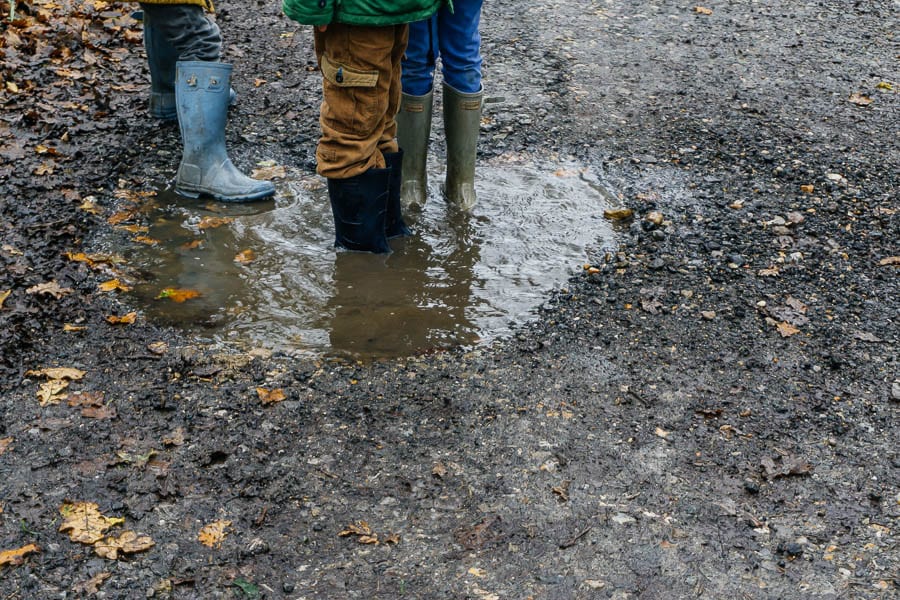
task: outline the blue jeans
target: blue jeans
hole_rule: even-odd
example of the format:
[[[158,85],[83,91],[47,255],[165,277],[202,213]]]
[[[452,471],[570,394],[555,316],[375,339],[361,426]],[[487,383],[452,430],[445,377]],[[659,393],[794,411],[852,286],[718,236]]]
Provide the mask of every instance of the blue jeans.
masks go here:
[[[481,64],[479,23],[483,0],[453,0],[453,12],[445,5],[430,19],[410,24],[408,47],[402,63],[402,92],[417,96],[427,94],[433,87],[436,60],[441,58],[443,81],[461,93],[473,93],[481,91]]]

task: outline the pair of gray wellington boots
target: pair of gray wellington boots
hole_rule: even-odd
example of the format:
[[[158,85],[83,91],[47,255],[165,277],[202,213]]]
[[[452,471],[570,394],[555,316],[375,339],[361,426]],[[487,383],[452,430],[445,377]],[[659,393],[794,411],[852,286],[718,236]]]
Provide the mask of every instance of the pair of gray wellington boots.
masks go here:
[[[443,101],[444,133],[447,147],[446,174],[442,190],[446,201],[453,207],[462,211],[470,211],[477,200],[474,184],[476,151],[483,105],[483,90],[475,93],[462,93],[444,82],[443,87]],[[404,210],[422,210],[427,196],[427,153],[431,129],[433,90],[424,96],[402,95],[399,113],[396,118],[398,126],[398,144],[404,152],[402,169],[401,204]]]
[[[175,189],[179,194],[193,198],[205,195],[224,202],[245,202],[267,198],[275,194],[272,182],[257,180],[246,176],[235,167],[228,156],[225,144],[225,129],[228,106],[235,101],[235,92],[230,86],[232,66],[224,63],[203,61],[179,61],[177,52],[145,18],[144,23],[144,39],[151,78],[150,113],[154,117],[166,120],[178,119],[183,143],[183,154],[176,178]]]

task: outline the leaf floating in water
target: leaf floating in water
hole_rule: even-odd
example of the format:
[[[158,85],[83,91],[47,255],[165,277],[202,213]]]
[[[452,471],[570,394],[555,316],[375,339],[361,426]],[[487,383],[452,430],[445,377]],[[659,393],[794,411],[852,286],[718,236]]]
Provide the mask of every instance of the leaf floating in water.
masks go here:
[[[194,298],[200,297],[201,293],[198,290],[173,288],[164,288],[156,298],[159,299],[169,299],[177,303],[181,303]]]

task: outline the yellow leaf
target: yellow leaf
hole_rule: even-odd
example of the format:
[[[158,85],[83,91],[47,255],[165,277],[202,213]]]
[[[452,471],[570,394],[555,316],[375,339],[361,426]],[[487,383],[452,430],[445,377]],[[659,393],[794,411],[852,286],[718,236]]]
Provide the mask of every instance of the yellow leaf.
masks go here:
[[[279,402],[285,400],[286,396],[282,388],[270,390],[259,386],[256,390],[260,400],[264,405]]]
[[[69,382],[62,380],[51,380],[40,385],[37,394],[40,406],[45,406],[51,404],[57,404],[67,396],[61,393],[68,387]]]
[[[695,6],[694,8],[694,12],[699,14],[706,15],[712,15],[713,13],[712,9],[707,8],[702,6]]]
[[[265,80],[260,78],[256,78],[255,80],[254,78],[254,86],[257,88],[268,82]]]
[[[118,226],[117,229],[123,230],[135,234],[142,233],[146,233],[149,231],[149,227],[143,225],[133,224],[131,225],[126,225]],[[138,239],[134,241],[139,241]]]
[[[207,229],[216,228],[229,223],[233,222],[234,219],[230,217],[205,217],[200,220],[197,226],[200,230]]]
[[[476,577],[483,577],[486,575],[486,571],[480,568],[474,567],[472,567],[468,569],[468,573]]]
[[[39,552],[40,550],[38,546],[34,544],[30,544],[14,550],[0,551],[0,566],[9,565],[18,565],[22,563],[25,556],[29,554]]]
[[[87,326],[79,326],[67,323],[63,327],[63,331],[68,332],[78,332],[87,330]]]
[[[232,522],[227,520],[219,520],[203,526],[198,535],[198,540],[207,547],[214,548],[219,548],[224,540],[228,532],[226,530],[230,528]]]
[[[122,283],[119,279],[113,279],[99,284],[98,289],[103,292],[120,291],[127,292],[131,290],[131,287]]]
[[[255,252],[251,249],[246,249],[239,253],[235,256],[234,261],[243,264],[247,264],[253,262],[256,258]]]
[[[195,290],[189,289],[165,288],[159,294],[156,298],[159,299],[169,299],[177,303],[182,303],[188,300],[201,296],[200,292]]]
[[[50,163],[45,162],[36,168],[33,173],[39,176],[52,174],[54,171],[54,166]]]
[[[140,235],[133,238],[133,241],[144,244],[149,245],[157,245],[160,243],[159,240],[146,236]]]
[[[97,555],[112,560],[118,560],[119,553],[126,554],[131,554],[148,550],[155,545],[154,541],[148,536],[144,535],[140,535],[132,531],[124,531],[117,537],[108,537],[101,542],[94,543],[94,548]]]
[[[111,324],[132,324],[136,321],[137,313],[135,312],[130,312],[122,316],[110,315],[105,318]]]
[[[13,93],[17,93],[19,92],[19,88],[15,82],[7,81],[6,83],[6,87],[9,92]]]
[[[136,208],[131,210],[121,211],[114,214],[110,216],[107,220],[109,224],[113,225],[117,225],[123,222],[130,220],[136,216],[137,212]]]
[[[79,208],[87,212],[95,215],[100,213],[100,208],[96,204],[94,196],[87,196],[83,201]]]
[[[338,534],[341,537],[352,535],[365,536],[369,536],[373,533],[367,522],[363,521],[358,521],[354,524],[350,524]]]
[[[778,330],[782,337],[789,337],[796,334],[801,330],[793,326],[786,322],[781,322],[776,325],[777,330]]]
[[[610,209],[604,210],[604,217],[611,220],[624,220],[632,218],[634,213],[632,209],[628,208],[618,208],[614,209]]]
[[[180,246],[181,249],[188,250],[195,249],[201,246],[202,240],[196,239],[185,243]]]
[[[11,290],[8,290],[0,292],[0,309],[4,308],[3,307],[4,301],[10,296],[11,292]]]
[[[60,508],[60,512],[63,518],[63,522],[59,529],[60,532],[67,533],[72,541],[87,544],[93,544],[103,539],[107,530],[116,525],[124,524],[124,518],[112,518],[102,515],[96,503],[83,502],[71,503],[66,502]]]
[[[887,91],[891,91],[893,90],[893,86],[891,83],[884,81],[880,82],[876,85],[877,90],[878,89],[882,89]]]
[[[52,380],[68,379],[74,381],[81,380],[87,372],[75,368],[59,367],[51,367],[37,370],[30,370],[26,372],[26,376],[42,376]]]
[[[900,256],[891,256],[893,257],[889,257],[879,260],[879,266],[900,265]],[[0,306],[2,306],[2,298],[0,298]]]
[[[811,184],[804,184],[806,185],[801,185],[800,188],[803,193],[810,194],[814,193],[814,186]]]
[[[0,439],[0,456],[7,451],[13,440],[12,436]]]

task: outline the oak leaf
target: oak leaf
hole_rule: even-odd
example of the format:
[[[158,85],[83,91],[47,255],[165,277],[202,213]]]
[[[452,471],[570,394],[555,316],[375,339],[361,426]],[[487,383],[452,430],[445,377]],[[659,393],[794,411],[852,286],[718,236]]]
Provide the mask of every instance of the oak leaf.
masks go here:
[[[148,550],[155,545],[154,541],[148,536],[144,535],[140,535],[132,531],[124,531],[117,537],[111,536],[102,541],[94,544],[94,549],[96,554],[104,558],[115,560],[119,559],[119,553],[126,554],[131,554]]]
[[[29,544],[20,548],[12,550],[0,551],[0,566],[9,565],[18,565],[22,563],[25,556],[29,554],[39,552],[40,548],[34,544]]]
[[[259,398],[264,405],[279,402],[285,400],[286,396],[282,388],[270,390],[266,388],[258,387],[256,390]]]
[[[49,282],[41,283],[26,289],[26,293],[31,294],[47,294],[59,299],[64,296],[73,292],[72,288],[63,288],[54,280]]]
[[[97,503],[85,502],[70,503],[66,502],[60,508],[60,512],[63,517],[63,522],[59,529],[60,532],[67,533],[72,541],[87,544],[94,544],[102,539],[106,533],[111,527],[124,523],[124,518],[114,517],[107,517],[101,514]]]
[[[97,595],[100,587],[106,579],[110,577],[112,573],[106,572],[102,572],[96,574],[88,580],[77,584],[73,587],[73,591],[79,594],[86,595]]]

